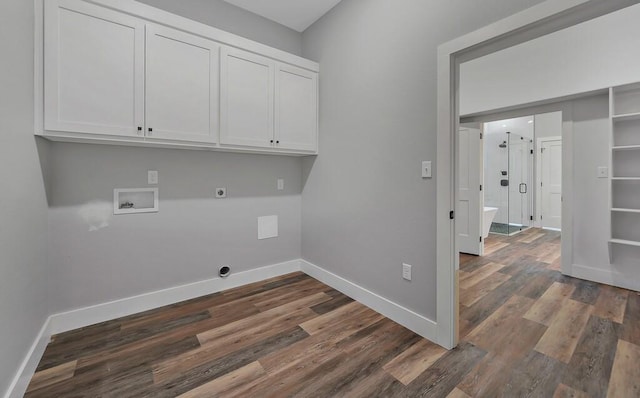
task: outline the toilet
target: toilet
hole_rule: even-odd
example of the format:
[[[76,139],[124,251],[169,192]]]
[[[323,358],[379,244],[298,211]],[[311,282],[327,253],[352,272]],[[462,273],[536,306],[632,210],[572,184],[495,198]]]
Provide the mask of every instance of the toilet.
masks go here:
[[[490,229],[491,225],[496,214],[498,210],[498,208],[492,207],[484,207],[483,212],[483,239],[487,239]]]

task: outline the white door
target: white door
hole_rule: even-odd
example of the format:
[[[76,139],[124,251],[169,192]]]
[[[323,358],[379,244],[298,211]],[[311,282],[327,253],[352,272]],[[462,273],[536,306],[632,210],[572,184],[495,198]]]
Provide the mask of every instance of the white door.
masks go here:
[[[481,240],[482,232],[483,201],[481,188],[482,180],[482,151],[481,130],[472,128],[460,128],[459,134],[458,173],[458,200],[455,219],[458,241],[458,247],[460,252],[477,255],[483,255],[483,244]]]
[[[223,47],[221,53],[221,144],[261,147],[275,147],[273,110],[274,98],[274,62],[266,58],[240,50]]]
[[[285,149],[302,150],[315,152],[317,148],[317,73],[312,72],[286,65],[278,65],[276,70],[275,93],[275,131],[276,147]]]
[[[218,133],[218,109],[219,103],[218,80],[219,46],[214,42],[166,27],[148,25],[146,33],[146,135],[150,138],[203,142],[216,142]]]
[[[541,224],[543,228],[561,229],[562,187],[562,140],[555,140],[553,141],[543,141],[541,147],[541,201],[542,203]]]
[[[56,1],[45,1],[45,126],[45,130],[129,136],[142,135],[144,122],[144,23],[140,20],[127,15],[77,0],[60,0]]]

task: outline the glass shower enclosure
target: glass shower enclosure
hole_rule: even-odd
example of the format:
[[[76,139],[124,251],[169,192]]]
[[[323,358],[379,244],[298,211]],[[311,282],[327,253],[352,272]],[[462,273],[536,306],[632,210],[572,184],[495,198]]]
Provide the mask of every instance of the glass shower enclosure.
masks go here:
[[[505,132],[492,137],[493,144],[497,143],[497,148],[485,148],[485,156],[494,156],[491,160],[485,159],[485,184],[492,184],[496,186],[486,186],[487,190],[491,190],[499,210],[490,228],[490,232],[506,235],[512,235],[530,227],[533,222],[533,194],[533,139],[510,132]],[[498,170],[490,170],[486,167],[488,163],[498,166]]]

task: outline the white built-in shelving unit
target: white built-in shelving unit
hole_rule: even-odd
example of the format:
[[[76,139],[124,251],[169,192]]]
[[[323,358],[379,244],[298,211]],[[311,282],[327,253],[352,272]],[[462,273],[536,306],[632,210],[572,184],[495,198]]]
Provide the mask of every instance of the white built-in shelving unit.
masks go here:
[[[611,149],[610,164],[611,175],[610,182],[611,237],[609,241],[609,251],[610,261],[613,262],[615,248],[621,245],[629,247],[640,247],[640,83],[610,88],[610,112],[611,132],[610,145]]]

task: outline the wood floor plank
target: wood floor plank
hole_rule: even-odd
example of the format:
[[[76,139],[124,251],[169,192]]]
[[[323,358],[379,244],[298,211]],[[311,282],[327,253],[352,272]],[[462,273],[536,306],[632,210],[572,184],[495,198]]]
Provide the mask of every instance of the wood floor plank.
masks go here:
[[[544,233],[536,233],[534,234],[527,234],[518,240],[518,242],[525,243],[531,243],[540,238],[544,236]]]
[[[469,289],[476,285],[486,278],[490,275],[498,271],[504,267],[504,265],[496,263],[489,263],[470,273],[461,273],[460,278],[460,289]]]
[[[501,396],[502,391],[509,379],[510,375],[510,368],[514,365],[497,357],[491,353],[487,353],[468,373],[456,387],[471,397],[496,397]]]
[[[254,362],[261,358],[293,346],[309,337],[307,333],[298,326],[273,336],[249,346],[199,366],[191,368],[159,384],[154,384],[147,396],[155,398],[172,398],[186,392],[235,370]]]
[[[565,363],[569,362],[592,312],[593,307],[589,305],[576,301],[568,299],[563,304],[558,314],[551,323],[549,327],[535,347],[535,350],[541,353]]]
[[[523,360],[515,364],[509,377],[509,381],[505,384],[501,395],[507,397],[551,397],[560,381],[563,376],[566,366],[562,363],[552,358],[546,356],[535,351],[531,351]]]
[[[51,385],[71,378],[74,374],[78,360],[75,360],[70,362],[63,364],[37,372],[33,376],[27,390],[28,393]]]
[[[208,398],[214,396],[218,396],[225,395],[229,396],[233,394],[235,390],[242,386],[255,381],[266,375],[266,373],[259,362],[253,362],[232,372],[228,373],[205,384],[178,396],[181,398]]]
[[[359,312],[347,312],[350,316],[339,322],[340,328],[325,328],[321,331],[313,329],[315,333],[305,340],[267,356],[260,358],[260,362],[266,371],[271,374],[277,373],[289,368],[303,364],[311,357],[320,362],[324,362],[326,356],[334,356],[334,351],[338,350],[337,344],[346,338],[355,334],[372,325],[381,321],[384,317],[366,307],[362,306]]]
[[[459,382],[484,356],[486,352],[468,343],[462,343],[456,348],[448,352],[439,359],[428,369],[424,372],[406,387],[402,394],[407,397],[445,397],[454,390]]]
[[[279,315],[267,320],[256,323],[243,320],[235,322],[227,327],[223,327],[198,335],[201,347],[195,349],[154,364],[153,373],[155,383],[162,383],[192,368],[208,363],[233,352],[244,348],[289,329],[298,324],[314,317],[315,313],[308,308],[301,308],[289,313]]]
[[[622,330],[620,338],[628,342],[638,345],[640,345],[640,293],[636,292],[630,292],[628,297],[623,324]]]
[[[301,324],[300,326],[311,335],[319,333],[326,329],[331,327],[332,324],[339,324],[342,322],[346,322],[351,319],[357,319],[357,315],[366,313],[370,316],[377,316],[369,308],[358,302],[354,301],[337,309],[317,317]],[[382,317],[378,316],[378,321]]]
[[[502,306],[464,338],[482,349],[502,358],[520,358],[525,356],[536,344],[545,331],[546,327],[521,318],[523,314],[531,307],[534,301],[531,299],[519,296],[513,296]],[[499,329],[502,333],[495,333]]]
[[[626,290],[610,286],[604,286],[600,288],[600,293],[594,307],[593,314],[604,319],[609,319],[617,323],[622,324],[624,319],[624,315],[626,307],[626,303],[628,295],[628,291]]]
[[[389,362],[382,367],[385,370],[405,385],[407,385],[433,364],[438,359],[448,351],[445,349],[425,339],[422,339]]]
[[[563,304],[572,294],[575,288],[575,286],[554,282],[545,293],[541,296],[526,314],[524,314],[524,318],[544,325],[549,326]]]
[[[567,386],[563,384],[559,384],[554,393],[553,398],[591,398],[590,396],[583,392],[572,388]]]
[[[574,292],[570,298],[574,300],[580,301],[587,304],[595,304],[600,292],[600,284],[594,282],[578,279],[574,279],[570,282],[576,286]]]
[[[404,351],[423,338],[394,322],[385,319],[381,321],[382,327],[372,327],[370,332],[359,339],[354,335],[340,344],[341,347],[349,356],[335,368],[327,372],[323,377],[306,384],[297,394],[303,397],[313,396],[324,397],[352,396],[352,390],[356,387],[371,374],[400,353]]]
[[[593,397],[605,397],[607,390],[621,326],[609,320],[592,315],[585,328],[581,338],[567,367],[562,382],[568,386],[584,392]]]
[[[607,396],[610,397],[640,397],[640,346],[619,339],[618,343],[610,379]]]
[[[445,398],[471,398],[471,397],[461,390],[457,388],[453,388],[455,389]]]
[[[460,288],[459,300],[462,305],[471,306],[506,281],[511,278],[511,276],[497,272],[489,275],[474,286],[468,289]]]

